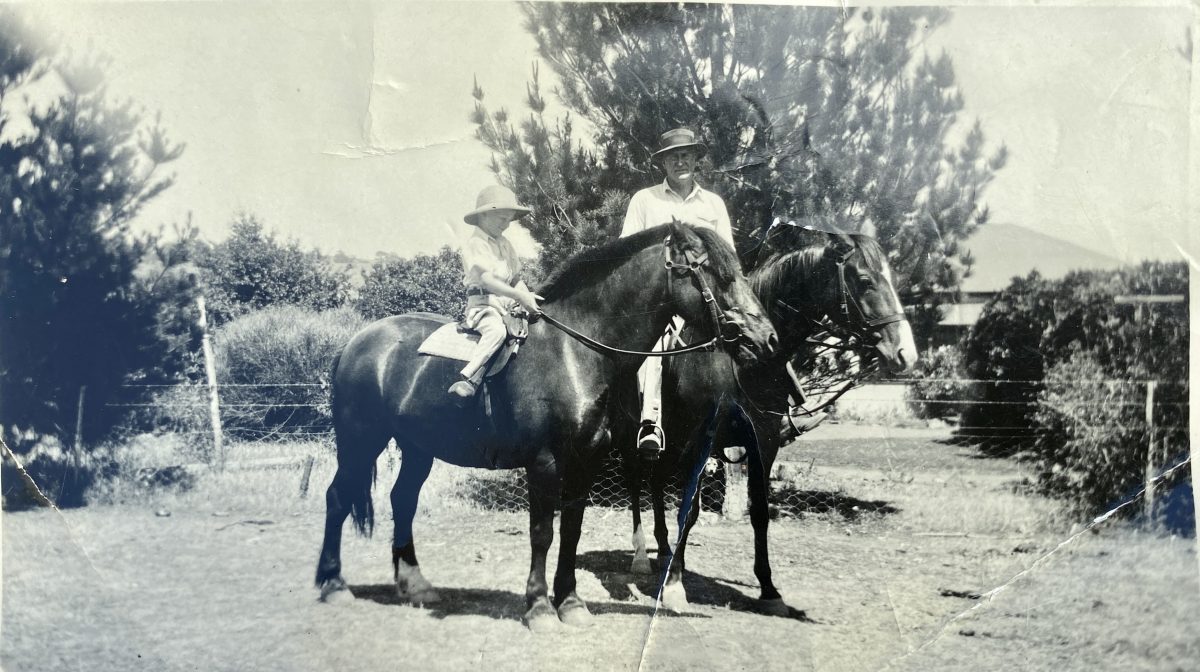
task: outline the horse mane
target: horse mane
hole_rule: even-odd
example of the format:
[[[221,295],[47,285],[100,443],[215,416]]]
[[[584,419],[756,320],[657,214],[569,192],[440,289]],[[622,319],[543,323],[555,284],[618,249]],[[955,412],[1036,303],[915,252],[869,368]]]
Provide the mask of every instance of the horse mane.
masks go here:
[[[886,256],[877,240],[867,235],[856,234],[822,234],[820,238],[798,249],[786,252],[769,259],[750,274],[749,281],[760,302],[769,309],[777,300],[784,299],[796,288],[798,280],[802,282],[811,279],[816,275],[828,249],[839,238],[847,240],[856,248],[862,251],[867,264],[874,269],[883,268],[886,262]]]
[[[580,289],[592,285],[609,277],[614,269],[639,252],[653,244],[662,242],[670,232],[669,225],[660,225],[577,253],[561,264],[541,286],[537,292],[547,300],[561,299],[571,295]],[[713,230],[677,224],[696,235],[708,251],[712,270],[722,285],[727,285],[736,277],[739,267],[737,258],[732,249]]]

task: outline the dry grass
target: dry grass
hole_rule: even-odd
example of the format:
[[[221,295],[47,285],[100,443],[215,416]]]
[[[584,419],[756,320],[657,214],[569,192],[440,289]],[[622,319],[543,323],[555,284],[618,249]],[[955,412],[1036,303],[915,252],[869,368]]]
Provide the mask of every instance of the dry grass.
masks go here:
[[[324,496],[336,462],[328,444],[246,445],[235,449],[234,462],[282,460],[294,466],[204,474],[191,491],[147,490],[123,481],[103,493],[105,503],[60,515],[44,511],[4,516],[4,638],[0,658],[5,669],[348,669],[393,668],[399,660],[413,669],[459,669],[472,666],[506,670],[698,669],[929,670],[1052,669],[1181,669],[1196,658],[1196,559],[1190,542],[1112,531],[1086,535],[1064,552],[1041,559],[1069,534],[1068,521],[1053,503],[1012,489],[1022,475],[1011,461],[977,459],[962,449],[913,436],[800,442],[780,456],[794,470],[787,479],[798,492],[837,494],[845,502],[884,502],[892,511],[837,508],[782,518],[770,528],[775,581],[789,602],[810,620],[774,618],[753,612],[757,583],[751,568],[749,525],[706,517],[693,533],[686,582],[694,606],[686,618],[652,617],[654,578],[627,574],[629,525],[626,511],[589,509],[581,549],[580,593],[599,615],[593,630],[534,639],[519,623],[528,557],[527,514],[480,510],[460,497],[473,473],[438,464],[423,494],[415,529],[422,566],[448,598],[441,606],[419,609],[397,603],[390,589],[389,494],[399,460],[393,450],[381,457],[375,495],[380,532],[374,540],[344,534],[345,575],[361,598],[342,608],[316,604],[311,579],[320,541]],[[1038,563],[993,600],[955,621],[978,602],[955,594],[985,593]],[[141,464],[174,460],[169,449],[139,447]],[[302,460],[315,456],[308,496],[299,497]]]

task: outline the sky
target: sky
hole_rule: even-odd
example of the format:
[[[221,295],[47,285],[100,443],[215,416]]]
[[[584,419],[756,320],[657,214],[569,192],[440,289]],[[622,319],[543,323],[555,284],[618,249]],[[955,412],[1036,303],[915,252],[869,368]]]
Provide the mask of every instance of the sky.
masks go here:
[[[187,144],[183,157],[171,165],[177,183],[142,211],[136,226],[149,230],[191,218],[207,240],[221,240],[238,213],[251,213],[282,235],[321,249],[370,259],[378,252],[409,255],[455,244],[467,232],[460,216],[474,207],[475,194],[494,179],[487,167],[490,153],[473,137],[471,88],[477,78],[488,106],[522,114],[525,84],[539,55],[515,5],[503,2],[376,3],[138,3],[37,5],[38,24],[76,51],[93,49],[110,55],[109,90],[115,98],[130,98],[161,119],[171,138]],[[1004,6],[956,8],[951,23],[932,34],[922,48],[951,55],[966,102],[964,124],[979,118],[990,141],[1006,143],[1011,158],[984,195],[995,221],[1018,224],[1130,262],[1145,258],[1178,258],[1177,244],[1195,251],[1200,239],[1188,240],[1187,212],[1190,62],[1182,55],[1193,14],[1185,7],[1062,7]],[[548,67],[541,68],[543,91],[550,88]],[[515,243],[527,250],[530,242],[517,231]]]

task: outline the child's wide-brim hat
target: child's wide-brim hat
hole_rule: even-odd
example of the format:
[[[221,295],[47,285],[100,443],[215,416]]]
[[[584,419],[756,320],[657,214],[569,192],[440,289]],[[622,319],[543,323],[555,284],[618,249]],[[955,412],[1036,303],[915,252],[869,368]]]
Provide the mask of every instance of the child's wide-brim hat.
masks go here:
[[[660,148],[651,155],[651,159],[656,159],[666,153],[680,149],[696,147],[701,157],[707,154],[708,149],[705,144],[696,140],[696,135],[692,130],[685,128],[678,128],[666,132],[660,136]]]
[[[478,227],[478,216],[487,212],[502,210],[513,212],[512,218],[516,219],[531,212],[529,208],[519,203],[515,194],[510,189],[497,185],[487,187],[480,192],[477,198],[476,208],[464,216],[464,222]]]

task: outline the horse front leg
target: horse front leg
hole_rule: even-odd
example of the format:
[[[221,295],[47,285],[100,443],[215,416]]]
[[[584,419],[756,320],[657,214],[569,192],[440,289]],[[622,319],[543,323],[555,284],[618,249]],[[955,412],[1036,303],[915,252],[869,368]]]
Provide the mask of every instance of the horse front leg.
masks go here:
[[[689,501],[686,484],[681,499],[681,509],[686,508],[686,520],[680,523],[678,539],[673,554],[667,556],[668,560],[666,575],[660,594],[660,601],[663,607],[677,613],[685,610],[689,605],[682,582],[682,577],[685,566],[685,558],[688,535],[698,519],[700,504],[700,493],[703,477],[701,473]]]
[[[592,485],[598,472],[604,451],[594,450],[577,469],[570,469],[563,488],[563,502],[559,536],[560,542],[558,563],[554,584],[554,602],[557,606],[559,619],[563,622],[576,627],[586,627],[592,625],[592,616],[585,602],[576,594],[576,566],[579,540],[581,536],[582,523]]]
[[[431,470],[433,459],[430,455],[410,449],[403,451],[400,471],[391,493],[394,523],[393,562],[395,583],[398,596],[415,604],[435,603],[440,597],[431,584],[421,573],[416,556],[412,528],[420,491]]]
[[[769,506],[770,470],[779,449],[778,443],[771,432],[768,418],[756,418],[757,422],[751,425],[754,430],[747,442],[749,453],[747,458],[749,511],[754,535],[754,572],[760,584],[760,608],[766,613],[777,615],[788,615],[789,609],[773,582],[769,558],[768,533],[770,518]],[[759,437],[763,438],[763,443],[759,443]]]
[[[546,573],[547,554],[553,540],[553,522],[555,509],[559,501],[561,490],[561,478],[551,457],[550,461],[538,460],[527,468],[527,480],[529,496],[531,563],[526,588],[527,609],[523,620],[533,633],[555,630],[558,623],[558,613],[550,601]]]

